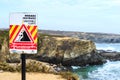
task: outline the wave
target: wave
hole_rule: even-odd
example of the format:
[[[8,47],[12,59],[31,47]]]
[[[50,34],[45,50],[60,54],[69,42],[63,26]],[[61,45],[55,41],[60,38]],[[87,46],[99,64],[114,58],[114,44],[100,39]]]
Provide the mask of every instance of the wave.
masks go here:
[[[88,73],[88,78],[90,79],[84,79],[87,80],[120,80],[120,61],[116,61],[112,62],[109,61],[106,63],[101,67],[100,67],[96,70]]]
[[[80,80],[120,80],[120,61],[110,61],[108,60],[105,64],[101,65],[92,66],[80,67],[75,67],[74,65],[73,69],[74,67],[74,73],[78,74],[80,78]]]
[[[79,66],[71,66],[73,70],[74,69],[79,69],[81,67]]]

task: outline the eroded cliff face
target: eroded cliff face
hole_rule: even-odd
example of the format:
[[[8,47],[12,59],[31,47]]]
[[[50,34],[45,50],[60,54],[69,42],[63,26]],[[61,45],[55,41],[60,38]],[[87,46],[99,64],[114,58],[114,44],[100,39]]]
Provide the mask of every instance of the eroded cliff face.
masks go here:
[[[45,37],[42,41],[41,47],[39,53],[40,54],[44,56],[51,57],[62,57],[64,59],[68,59],[75,58],[79,56],[84,54],[88,54],[92,52],[95,52],[96,48],[94,43],[92,41],[88,40],[82,40],[74,38],[66,37],[50,37],[52,38],[48,37]]]
[[[99,55],[99,54],[96,53],[96,49],[95,45],[92,41],[88,40],[83,40],[75,38],[67,37],[57,37],[45,36],[40,39],[38,39],[38,54],[32,55],[27,55],[27,58],[31,58],[36,60],[43,61],[56,64],[61,64],[67,66],[77,65],[78,66],[90,64],[96,64],[103,63],[102,59]],[[13,62],[20,61],[20,55],[14,54],[9,54],[8,41],[6,40],[4,40],[4,42],[1,47],[0,53],[2,59],[0,60],[5,61],[5,60],[8,61]]]
[[[91,65],[98,64],[102,64],[104,62],[102,57],[98,54],[96,52],[96,47],[94,43],[95,42],[93,42],[89,40],[82,40],[77,38],[65,37],[46,37],[40,41],[41,46],[38,54],[34,58],[34,59],[47,62],[52,63],[65,65],[63,66],[82,66],[90,64]]]

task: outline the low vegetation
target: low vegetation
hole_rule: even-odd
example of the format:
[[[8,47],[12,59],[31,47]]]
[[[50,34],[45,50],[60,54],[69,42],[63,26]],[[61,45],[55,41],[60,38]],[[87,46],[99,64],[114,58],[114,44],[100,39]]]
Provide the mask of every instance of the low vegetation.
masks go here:
[[[8,64],[9,63],[0,62],[0,70],[14,72],[12,71],[16,71],[16,69]]]
[[[54,69],[47,63],[45,63],[38,61],[28,59],[27,61],[26,59],[26,71],[29,72],[46,72],[47,73],[54,72]],[[20,72],[21,70],[21,64],[19,63],[10,63],[0,62],[0,70],[14,72]]]
[[[64,78],[68,80],[79,80],[79,77],[75,74],[74,74],[71,72],[57,72],[47,63],[45,63],[33,60],[27,60],[26,65],[26,71],[29,72],[36,72],[51,73],[56,75],[60,75]],[[0,70],[4,71],[13,72],[21,72],[21,64],[19,63],[6,63],[0,62]]]

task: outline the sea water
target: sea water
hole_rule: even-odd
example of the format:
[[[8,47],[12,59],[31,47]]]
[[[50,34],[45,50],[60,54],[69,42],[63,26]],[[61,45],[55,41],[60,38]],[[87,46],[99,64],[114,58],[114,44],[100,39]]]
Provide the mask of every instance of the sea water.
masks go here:
[[[112,51],[120,52],[120,43],[95,43],[96,47],[97,50],[101,50]]]
[[[72,66],[73,70],[73,72],[79,75],[80,79],[81,80],[120,80],[120,61],[106,61],[108,62],[102,65],[98,65],[90,66],[80,67]],[[110,50],[120,52],[120,44],[116,44],[118,43],[114,44],[108,44],[106,43],[102,44],[104,43],[100,44],[96,43],[96,48],[100,50],[102,49],[103,50]]]

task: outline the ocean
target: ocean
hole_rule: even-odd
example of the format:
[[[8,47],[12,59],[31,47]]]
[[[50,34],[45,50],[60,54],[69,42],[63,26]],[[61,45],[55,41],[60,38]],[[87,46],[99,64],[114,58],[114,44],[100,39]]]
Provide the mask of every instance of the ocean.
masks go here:
[[[97,50],[101,50],[112,51],[120,52],[120,43],[95,43],[96,47]]]
[[[120,61],[106,61],[108,62],[102,65],[87,66],[83,67],[72,66],[73,70],[73,72],[79,75],[80,79],[81,80],[120,80]],[[102,50],[113,51],[120,52],[120,43],[113,43],[115,44],[109,43],[111,44],[107,43],[96,43],[96,46],[97,50]]]

